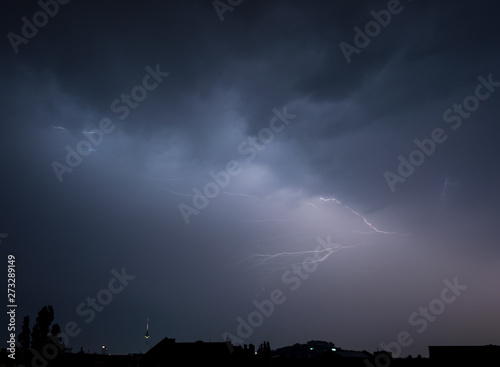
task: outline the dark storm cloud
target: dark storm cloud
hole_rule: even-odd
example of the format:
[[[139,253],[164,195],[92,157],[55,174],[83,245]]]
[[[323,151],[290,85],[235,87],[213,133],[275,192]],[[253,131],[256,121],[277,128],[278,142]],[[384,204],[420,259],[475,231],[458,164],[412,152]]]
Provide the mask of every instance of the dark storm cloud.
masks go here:
[[[475,93],[479,75],[500,82],[497,41],[499,8],[494,1],[469,2],[400,1],[401,10],[349,63],[339,46],[343,41],[354,46],[355,26],[363,30],[373,18],[370,12],[385,10],[391,1],[374,2],[278,1],[244,1],[221,19],[210,1],[80,2],[68,2],[16,53],[6,36],[10,31],[21,35],[22,17],[30,19],[40,8],[36,1],[2,5],[1,107],[3,111],[0,152],[2,156],[1,233],[7,233],[21,260],[39,279],[22,272],[24,313],[35,313],[43,304],[54,303],[63,320],[79,319],[74,307],[107,285],[111,270],[126,267],[137,278],[89,325],[82,323],[82,336],[74,342],[94,346],[93,336],[105,333],[121,352],[136,351],[143,346],[140,338],[147,309],[157,338],[168,336],[186,340],[219,338],[226,331],[234,331],[236,317],[249,314],[253,300],[268,296],[272,287],[288,288],[280,279],[283,263],[256,268],[233,265],[247,256],[313,249],[316,237],[337,233],[343,243],[357,244],[366,240],[358,232],[372,231],[359,215],[387,231],[397,231],[410,236],[376,234],[367,240],[373,247],[358,246],[329,257],[297,292],[288,293],[283,309],[253,333],[253,343],[269,337],[279,345],[323,338],[361,349],[373,349],[408,326],[407,316],[438,293],[444,279],[459,276],[480,299],[488,292],[495,265],[484,259],[498,253],[498,172],[496,168],[499,89],[491,93],[456,131],[443,118],[443,112]],[[393,193],[382,174],[388,170],[397,173],[400,155],[407,158],[416,147],[414,140],[430,138],[435,128],[442,128],[448,137]],[[242,170],[187,226],[177,206],[192,203],[193,188],[201,189],[233,159],[241,163]],[[59,182],[51,164],[55,161],[66,164],[66,145],[74,148],[87,137],[81,132],[96,129],[104,118],[111,119],[114,129],[102,136],[102,142]],[[269,126],[272,116],[285,108],[295,117],[250,163],[237,147]],[[144,83],[149,68],[170,74],[132,108],[121,97]],[[463,332],[451,316],[467,314],[460,306],[441,317],[450,327],[426,334],[429,341]],[[116,329],[124,316],[131,319],[129,326],[137,340],[107,332]],[[362,317],[366,339],[352,332],[356,317]],[[300,321],[302,312],[324,316],[335,310],[333,317]],[[293,320],[300,341],[287,336],[287,320]],[[340,205],[321,201],[318,196],[335,197],[360,215]],[[425,353],[426,338],[416,341],[411,352]],[[465,304],[477,313],[480,307],[464,294]]]

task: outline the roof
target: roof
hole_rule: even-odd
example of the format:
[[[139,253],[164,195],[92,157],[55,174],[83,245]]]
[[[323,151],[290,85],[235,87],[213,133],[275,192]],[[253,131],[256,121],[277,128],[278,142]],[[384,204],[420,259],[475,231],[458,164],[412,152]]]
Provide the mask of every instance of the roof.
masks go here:
[[[225,342],[205,342],[201,341],[193,342],[186,342],[176,343],[174,339],[164,338],[146,353],[147,358],[163,359],[168,358],[207,359],[216,358],[218,359],[228,357],[232,354],[228,346]]]

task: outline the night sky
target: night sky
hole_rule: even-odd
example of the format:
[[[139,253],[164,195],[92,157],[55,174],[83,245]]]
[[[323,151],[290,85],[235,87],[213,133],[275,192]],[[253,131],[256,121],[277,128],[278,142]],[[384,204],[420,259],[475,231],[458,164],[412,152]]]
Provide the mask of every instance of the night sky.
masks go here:
[[[236,344],[270,342],[272,349],[314,339],[333,342],[340,348],[374,351],[388,345],[401,356],[427,354],[428,345],[471,345],[500,344],[499,250],[500,222],[499,119],[500,107],[500,7],[496,1],[284,1],[50,1],[3,1],[1,7],[0,157],[1,161],[0,227],[5,297],[7,292],[7,255],[16,257],[17,335],[25,315],[31,315],[31,327],[41,307],[53,304],[56,322],[78,334],[67,338],[73,350],[98,351],[104,342],[112,354],[145,352],[146,317],[153,345],[166,336],[181,341],[224,341],[227,336]]]

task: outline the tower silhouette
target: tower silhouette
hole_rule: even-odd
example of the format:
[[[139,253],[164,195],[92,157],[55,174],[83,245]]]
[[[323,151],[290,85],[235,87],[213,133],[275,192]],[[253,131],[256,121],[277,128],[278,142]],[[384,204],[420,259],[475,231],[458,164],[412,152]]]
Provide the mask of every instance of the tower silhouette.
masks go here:
[[[146,340],[146,353],[149,349],[149,345],[148,341],[150,337],[149,332],[149,320],[147,317],[146,328],[145,338]]]

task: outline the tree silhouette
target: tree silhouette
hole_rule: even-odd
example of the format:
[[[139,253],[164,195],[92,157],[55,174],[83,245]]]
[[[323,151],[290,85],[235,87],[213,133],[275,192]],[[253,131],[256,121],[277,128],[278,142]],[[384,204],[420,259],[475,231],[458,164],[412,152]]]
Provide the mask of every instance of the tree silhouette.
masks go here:
[[[30,338],[29,316],[25,316],[23,320],[22,328],[21,332],[18,337],[18,341],[19,341],[21,347],[21,351],[23,354],[27,354],[30,350],[31,343]]]
[[[264,342],[260,344],[258,349],[257,353],[259,356],[266,357],[270,356],[271,352],[270,344],[268,341],[264,341]]]
[[[51,332],[50,334],[57,337],[61,332],[61,328],[60,328],[59,324],[55,323],[57,324],[52,325]]]
[[[54,324],[50,330],[50,326],[54,319],[54,314],[53,307],[50,305],[43,307],[38,313],[38,315],[36,319],[36,323],[33,328],[31,335],[31,345],[32,349],[41,350],[45,344],[49,343],[49,329],[51,332],[51,334],[57,336],[61,330],[58,324]]]
[[[60,343],[62,343],[62,339],[59,337],[58,337],[61,332],[61,328],[60,328],[59,324],[56,323],[52,325],[50,334],[56,338]]]

